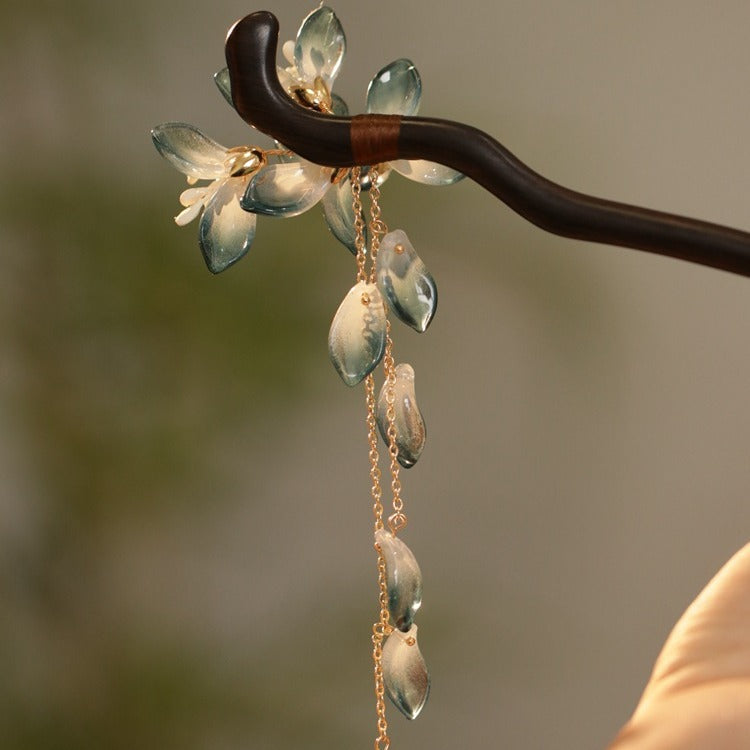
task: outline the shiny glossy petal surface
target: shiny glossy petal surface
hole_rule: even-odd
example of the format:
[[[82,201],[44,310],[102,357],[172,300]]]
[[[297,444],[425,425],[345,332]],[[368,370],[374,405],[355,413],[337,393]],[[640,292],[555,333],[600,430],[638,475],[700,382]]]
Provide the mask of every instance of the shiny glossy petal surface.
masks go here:
[[[356,256],[356,243],[355,216],[353,206],[353,199],[350,180],[348,178],[332,186],[326,193],[321,202],[327,224],[333,235]],[[365,242],[367,242],[367,227],[365,221]]]
[[[298,159],[297,161],[270,165],[261,170],[249,183],[241,202],[243,209],[257,213],[274,216],[295,216],[307,210],[320,200],[331,184],[330,179],[333,170],[329,167],[324,167]]]
[[[375,534],[375,539],[385,558],[387,575],[388,603],[391,618],[398,629],[405,632],[409,630],[412,625],[414,617],[422,602],[422,576],[415,557],[405,543],[385,529],[379,529]]]
[[[378,286],[387,303],[401,320],[420,332],[425,331],[431,321],[437,307],[437,292],[434,280],[417,254],[403,230],[394,230],[383,237],[377,257],[376,268]]]
[[[372,186],[372,169],[368,166],[361,167],[361,178],[360,182],[363,191],[369,191]],[[388,164],[381,164],[379,167],[377,183],[378,187],[383,185],[390,175],[392,170]]]
[[[377,365],[382,358],[385,346],[386,316],[382,298],[375,284],[359,282],[349,291],[336,312],[329,333],[329,356],[337,371],[347,385],[354,386],[363,380]]]
[[[417,626],[413,625],[407,633],[395,630],[389,635],[383,647],[382,656],[382,665],[385,689],[388,696],[397,708],[409,719],[413,720],[419,715],[427,700],[430,688],[430,678],[417,641]]]
[[[336,116],[349,117],[349,109],[347,104],[343,98],[334,93],[331,94],[332,102],[332,114]]]
[[[410,468],[417,462],[424,448],[426,437],[426,428],[416,400],[414,371],[410,364],[402,363],[395,367],[394,397],[393,401],[394,415],[394,423],[398,453],[397,459],[404,468]],[[385,444],[389,445],[387,410],[387,380],[381,388],[377,405],[377,424]]]
[[[204,134],[193,126],[185,123],[165,123],[154,128],[151,133],[154,144],[161,155],[180,171],[187,175],[201,179],[215,179],[224,175],[226,170],[224,163],[227,153],[227,149]]]
[[[219,90],[229,104],[234,108],[231,92],[231,86],[229,72],[227,67],[225,67],[214,74],[214,81]]]
[[[407,59],[399,59],[382,68],[371,81],[368,87],[367,96],[367,113],[412,116],[417,114],[421,97],[421,81],[418,71],[411,61]]]
[[[310,84],[320,75],[330,90],[332,83],[338,74],[345,53],[346,41],[342,26],[332,9],[324,5],[308,15],[303,22],[298,32],[294,49],[294,59],[300,78]]]
[[[389,163],[392,168],[404,176],[419,183],[436,186],[445,186],[453,184],[463,178],[463,174],[443,165],[423,160],[397,160]]]
[[[228,178],[207,204],[200,222],[199,235],[200,246],[206,263],[211,272],[218,273],[224,270],[241,258],[249,249],[254,238],[256,227],[256,215],[243,211],[238,200],[244,191],[248,177]]]

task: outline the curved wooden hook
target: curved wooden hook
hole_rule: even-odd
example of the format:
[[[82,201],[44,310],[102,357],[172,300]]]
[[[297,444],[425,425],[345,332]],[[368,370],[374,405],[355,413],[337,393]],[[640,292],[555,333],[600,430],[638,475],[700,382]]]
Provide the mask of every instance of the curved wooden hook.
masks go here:
[[[322,114],[296,104],[282,88],[275,69],[279,24],[273,13],[262,11],[245,16],[230,29],[225,46],[234,106],[246,123],[271,136],[307,160],[331,166],[342,167],[380,163],[396,159],[424,159],[452,167],[477,182],[518,213],[541,228],[562,236],[643,250],[750,277],[750,233],[710,223],[610,201],[576,192],[550,181],[527,167],[492,137],[468,125],[439,119],[380,115],[362,115],[346,118]]]

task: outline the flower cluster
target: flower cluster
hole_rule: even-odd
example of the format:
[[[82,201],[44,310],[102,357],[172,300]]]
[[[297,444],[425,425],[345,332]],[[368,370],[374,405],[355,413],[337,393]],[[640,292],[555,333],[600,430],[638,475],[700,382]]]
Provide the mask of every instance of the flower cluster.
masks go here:
[[[191,125],[176,122],[159,125],[152,130],[152,138],[159,153],[186,176],[190,187],[179,196],[184,209],[174,219],[181,227],[200,216],[199,241],[205,262],[212,273],[221,272],[240,259],[250,248],[255,235],[257,214],[279,217],[296,216],[321,201],[327,225],[338,240],[355,253],[355,217],[351,197],[350,172],[310,163],[279,145],[272,150],[252,146],[224,147]],[[287,65],[278,68],[279,79],[288,94],[299,104],[324,113],[347,116],[348,108],[344,100],[331,91],[345,55],[346,39],[339,20],[330,8],[322,6],[310,13],[301,24],[295,40],[286,42],[282,49]],[[409,60],[399,59],[382,68],[370,82],[366,97],[367,113],[410,115],[418,113],[421,95],[421,81],[418,71]],[[397,160],[379,167],[380,180],[386,179],[391,170],[424,184],[449,185],[463,176],[454,170],[430,162]],[[231,105],[232,101],[228,70],[224,68],[214,75],[216,85]],[[363,169],[362,188],[368,189],[367,174]]]

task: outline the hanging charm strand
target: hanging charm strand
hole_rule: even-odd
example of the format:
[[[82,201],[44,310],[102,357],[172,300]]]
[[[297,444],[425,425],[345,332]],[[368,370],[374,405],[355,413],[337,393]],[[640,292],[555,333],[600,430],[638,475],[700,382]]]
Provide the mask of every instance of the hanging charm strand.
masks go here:
[[[374,741],[374,750],[389,750],[390,744],[386,714],[384,679],[382,665],[383,640],[393,631],[389,621],[388,597],[385,558],[379,546],[375,544],[377,559],[380,616],[372,628],[374,686],[376,699],[377,735]],[[382,493],[377,434],[375,387],[373,374],[369,374],[365,380],[365,384],[367,415],[366,420],[368,436],[371,488],[375,533],[384,528],[383,517]],[[350,178],[352,189],[355,220],[355,243],[357,251],[357,282],[365,281],[368,277],[366,269],[365,224],[362,214],[361,191],[361,171],[358,167],[353,169]],[[370,277],[374,277],[373,269]]]

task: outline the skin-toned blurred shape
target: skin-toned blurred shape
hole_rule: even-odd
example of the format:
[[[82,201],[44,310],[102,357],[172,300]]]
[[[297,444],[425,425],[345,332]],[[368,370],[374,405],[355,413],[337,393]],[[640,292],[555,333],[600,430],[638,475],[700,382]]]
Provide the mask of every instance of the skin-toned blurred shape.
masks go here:
[[[653,672],[633,716],[612,744],[610,750],[667,750],[671,748],[725,750],[750,747],[750,544],[739,551],[717,574],[690,606],[675,626],[655,664]]]

